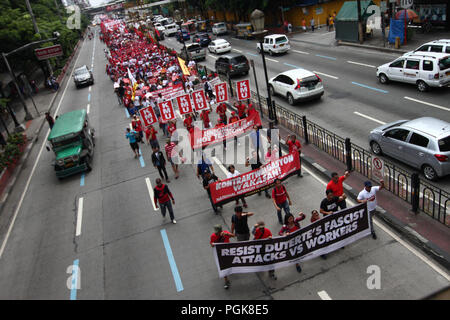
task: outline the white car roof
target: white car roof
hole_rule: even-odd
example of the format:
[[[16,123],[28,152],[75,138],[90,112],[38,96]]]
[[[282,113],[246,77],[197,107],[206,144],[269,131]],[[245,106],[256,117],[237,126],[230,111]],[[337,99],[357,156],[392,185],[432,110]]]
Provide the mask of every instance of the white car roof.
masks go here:
[[[316,74],[312,72],[305,69],[300,68],[298,69],[294,69],[286,71],[279,74],[285,75],[293,79],[299,79],[315,75]]]
[[[414,58],[429,58],[440,59],[445,57],[450,56],[448,53],[438,52],[411,52],[404,55],[402,56],[405,58],[409,58],[407,57]]]
[[[270,35],[263,37],[266,38],[275,38],[282,37],[286,37],[286,35],[282,34],[272,34],[274,35]]]
[[[228,43],[228,41],[224,39],[217,39],[213,41],[217,44],[223,43],[221,44],[225,43]]]

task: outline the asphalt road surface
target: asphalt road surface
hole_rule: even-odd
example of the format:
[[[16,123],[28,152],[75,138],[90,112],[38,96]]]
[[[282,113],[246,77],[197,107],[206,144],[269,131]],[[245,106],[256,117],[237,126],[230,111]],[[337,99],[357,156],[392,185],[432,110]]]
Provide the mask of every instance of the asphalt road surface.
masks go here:
[[[233,204],[225,205],[219,215],[215,215],[206,194],[194,173],[195,165],[182,165],[180,178],[176,181],[169,167],[170,186],[176,201],[174,208],[177,225],[164,220],[152,204],[150,188],[159,174],[151,164],[149,146],[141,145],[142,158],[135,160],[124,133],[130,122],[123,107],[118,106],[111,82],[105,73],[104,45],[97,38],[85,41],[75,64],[93,66],[95,85],[77,90],[70,76],[63,84],[54,110],[57,114],[88,107],[91,124],[96,128],[96,141],[93,171],[84,175],[78,175],[59,181],[51,165],[53,154],[45,150],[45,139],[49,131],[45,127],[4,208],[0,221],[0,299],[256,299],[419,299],[448,286],[450,279],[449,274],[377,220],[375,226],[378,236],[377,240],[368,237],[329,255],[327,260],[315,259],[302,264],[303,272],[299,274],[293,267],[277,270],[278,280],[270,280],[266,273],[231,275],[231,289],[224,290],[217,271],[209,241],[213,226],[219,223],[230,229]],[[323,125],[336,126],[343,134],[353,132],[363,140],[368,128],[374,124],[349,112],[355,110],[388,120],[401,112],[396,108],[401,108],[410,116],[420,115],[420,106],[415,109],[404,106],[385,107],[376,93],[364,92],[348,83],[340,90],[337,81],[326,80],[327,93],[322,102],[298,107]],[[309,224],[311,210],[318,208],[325,192],[324,182],[309,168],[303,167],[304,178],[291,177],[285,184],[293,199],[291,210],[295,213],[302,211],[308,216],[303,225]],[[341,74],[338,64],[327,60],[317,60],[313,51],[302,58],[319,71],[339,76],[340,82],[365,81],[373,71],[351,65],[341,67],[352,71],[356,78]],[[275,235],[280,228],[271,200],[255,195],[248,198],[249,209],[256,214],[248,220],[251,226],[258,220],[265,220],[267,226]],[[373,268],[380,271],[380,289],[368,289],[367,282]],[[418,96],[413,89],[394,85],[385,88],[391,93]],[[213,158],[215,171],[219,178],[224,178],[223,163]],[[271,73],[289,68],[280,63],[269,66]],[[286,61],[299,64],[298,56],[290,52]],[[249,170],[239,163],[236,167],[241,173]],[[343,97],[335,100],[330,97],[341,92]],[[238,153],[244,152],[244,146],[238,146]],[[347,128],[349,120],[356,128]],[[374,55],[375,62],[383,59]],[[241,48],[251,43],[242,42]],[[368,84],[376,86],[375,80]],[[164,142],[160,134],[160,145]],[[439,110],[432,110],[439,116]]]

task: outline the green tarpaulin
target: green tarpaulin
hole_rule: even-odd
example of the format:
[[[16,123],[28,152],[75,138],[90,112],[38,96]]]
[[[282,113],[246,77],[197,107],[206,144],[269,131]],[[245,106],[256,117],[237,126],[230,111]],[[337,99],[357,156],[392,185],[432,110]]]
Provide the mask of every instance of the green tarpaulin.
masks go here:
[[[344,3],[336,17],[336,21],[358,21],[357,6],[357,1],[348,1]],[[362,20],[366,20],[367,18],[373,14],[373,12],[369,13],[366,12],[367,8],[371,5],[372,5],[376,4],[372,1],[368,1],[367,0],[363,1],[359,1],[361,2],[361,12]]]

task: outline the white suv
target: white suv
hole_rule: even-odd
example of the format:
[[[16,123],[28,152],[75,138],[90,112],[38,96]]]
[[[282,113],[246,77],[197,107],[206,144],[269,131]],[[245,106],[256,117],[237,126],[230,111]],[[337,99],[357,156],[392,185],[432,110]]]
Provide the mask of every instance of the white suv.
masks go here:
[[[215,23],[212,28],[212,33],[215,35],[219,35],[228,33],[227,32],[227,27],[225,23],[223,22],[219,22],[221,23]]]
[[[409,54],[421,52],[430,52],[449,53],[450,55],[450,39],[439,39],[441,40],[437,40],[426,43],[421,46],[413,51],[406,54]]]
[[[263,46],[264,52],[268,52],[271,56],[272,55],[276,53],[283,53],[287,52],[290,48],[290,46],[289,39],[285,36],[287,35],[279,34],[273,34],[275,35],[271,35],[264,37],[263,44]],[[260,43],[257,43],[257,49],[260,54],[261,52]]]
[[[164,34],[167,36],[173,36],[177,34],[179,28],[177,24],[169,24],[165,26],[165,29]]]
[[[290,105],[294,105],[297,101],[302,100],[319,99],[324,93],[324,89],[321,78],[314,73],[303,69],[294,69],[282,73],[269,80],[269,89],[272,96],[276,94],[286,97]]]
[[[431,87],[442,87],[450,85],[450,55],[445,53],[426,52],[422,53],[416,52],[418,53],[407,54],[389,63],[379,66],[376,73],[380,83],[385,84],[389,82],[390,80],[414,84],[416,84],[419,91],[423,92],[427,91]]]

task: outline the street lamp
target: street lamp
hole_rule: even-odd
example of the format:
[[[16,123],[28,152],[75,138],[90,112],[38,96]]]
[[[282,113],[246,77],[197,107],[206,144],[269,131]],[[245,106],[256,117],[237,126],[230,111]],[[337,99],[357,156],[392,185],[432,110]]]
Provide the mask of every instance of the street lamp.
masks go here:
[[[252,34],[259,42],[260,47],[260,51],[262,58],[263,65],[265,77],[268,96],[267,101],[268,110],[269,114],[269,119],[276,121],[276,117],[273,108],[272,104],[272,100],[269,83],[268,79],[267,70],[264,51],[263,48],[263,41],[264,37],[269,31],[264,29],[264,14],[261,10],[255,9],[250,16],[251,23],[253,27],[254,31]]]

